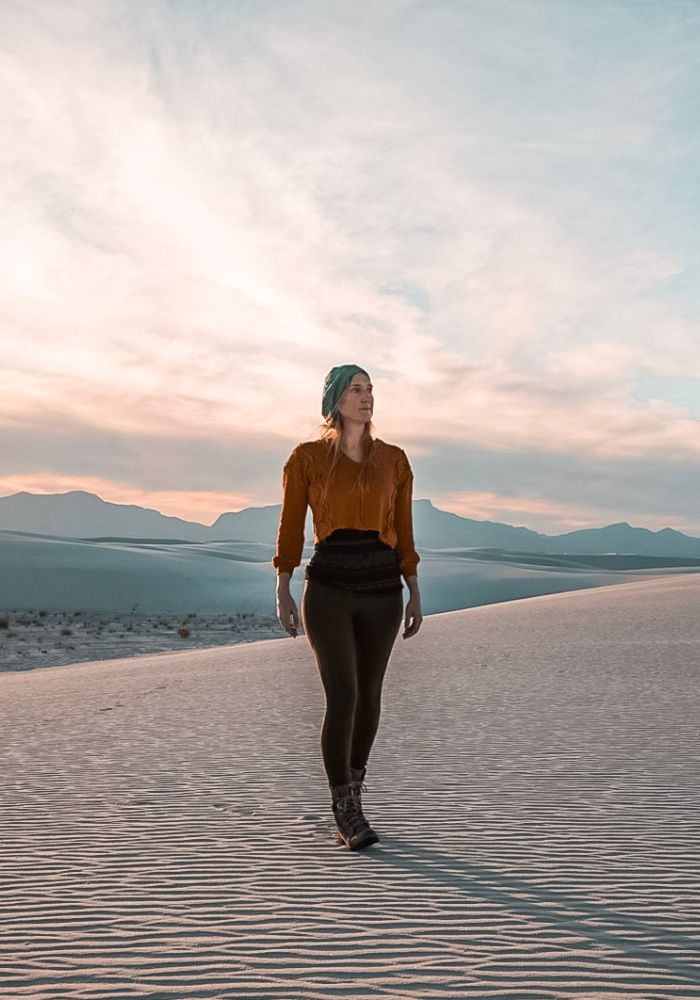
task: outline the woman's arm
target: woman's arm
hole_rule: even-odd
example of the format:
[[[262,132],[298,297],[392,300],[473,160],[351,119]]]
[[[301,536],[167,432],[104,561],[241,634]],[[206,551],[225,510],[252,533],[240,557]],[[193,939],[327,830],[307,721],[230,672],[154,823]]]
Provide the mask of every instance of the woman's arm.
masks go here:
[[[416,570],[420,557],[415,549],[413,533],[412,511],[413,475],[407,456],[403,450],[400,462],[399,482],[395,520],[397,535],[397,546],[401,557],[400,566],[409,590],[409,595],[404,614],[404,629],[402,635],[403,640],[413,636],[419,631],[423,619],[420,594]]]
[[[271,562],[278,572],[279,583],[288,583],[295,567],[301,564],[304,541],[304,531],[308,502],[308,486],[302,459],[296,447],[289,457],[283,468],[283,498],[276,543],[276,553]]]
[[[420,557],[416,551],[413,533],[412,511],[413,473],[405,452],[402,449],[399,464],[397,495],[395,503],[395,528],[397,536],[397,547],[400,558],[400,569],[406,581],[410,594],[418,593],[417,565],[420,561]]]

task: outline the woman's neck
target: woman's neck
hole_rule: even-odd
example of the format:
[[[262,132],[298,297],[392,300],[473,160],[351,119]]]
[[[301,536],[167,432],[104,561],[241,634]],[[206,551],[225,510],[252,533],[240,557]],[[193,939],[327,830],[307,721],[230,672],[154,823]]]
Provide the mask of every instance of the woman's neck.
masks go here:
[[[359,451],[364,437],[364,429],[359,432],[351,432],[345,431],[341,436],[340,445],[343,450],[347,452]]]

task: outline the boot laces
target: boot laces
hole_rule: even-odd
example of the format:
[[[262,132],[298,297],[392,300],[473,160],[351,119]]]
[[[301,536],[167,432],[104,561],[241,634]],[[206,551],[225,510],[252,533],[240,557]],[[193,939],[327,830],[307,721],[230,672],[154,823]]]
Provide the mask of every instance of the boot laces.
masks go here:
[[[367,821],[362,812],[359,805],[353,797],[349,796],[339,803],[339,810],[343,815],[343,819],[349,829],[350,835],[352,836],[359,832],[363,831],[368,825]]]
[[[364,816],[358,806],[357,803],[353,802],[353,807],[348,816],[348,824],[352,835],[354,835],[365,830],[368,825]]]

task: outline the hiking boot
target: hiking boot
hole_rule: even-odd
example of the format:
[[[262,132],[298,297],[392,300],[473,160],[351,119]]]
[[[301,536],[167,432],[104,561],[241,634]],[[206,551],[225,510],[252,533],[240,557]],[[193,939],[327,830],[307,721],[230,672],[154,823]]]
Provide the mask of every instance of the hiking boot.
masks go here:
[[[369,822],[364,814],[362,807],[361,792],[368,790],[367,786],[364,781],[367,769],[366,766],[360,769],[350,767],[351,777],[350,783],[352,795],[355,799],[359,813],[369,827]],[[374,830],[373,832],[379,841],[380,839]]]
[[[362,814],[353,795],[350,782],[331,787],[332,799],[332,808],[336,824],[338,840],[345,844],[351,850],[361,849],[379,840],[378,836],[371,828]]]

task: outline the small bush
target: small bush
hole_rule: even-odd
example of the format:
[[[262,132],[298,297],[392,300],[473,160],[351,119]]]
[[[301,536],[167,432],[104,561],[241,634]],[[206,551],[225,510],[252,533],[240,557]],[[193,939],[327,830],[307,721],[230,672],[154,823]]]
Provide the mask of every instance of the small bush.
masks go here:
[[[180,627],[178,630],[178,635],[184,639],[190,637],[191,633],[189,629],[185,627]]]
[[[63,635],[71,635],[72,633],[72,629],[67,627],[63,627],[65,628],[62,628],[61,633]]]

